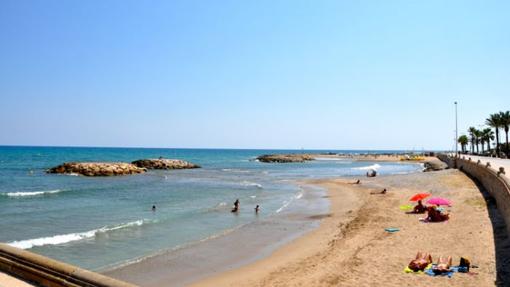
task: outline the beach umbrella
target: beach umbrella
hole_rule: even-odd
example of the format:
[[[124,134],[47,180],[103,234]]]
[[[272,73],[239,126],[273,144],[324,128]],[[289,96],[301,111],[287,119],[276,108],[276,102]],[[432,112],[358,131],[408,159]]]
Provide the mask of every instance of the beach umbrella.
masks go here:
[[[417,201],[422,200],[431,195],[428,193],[417,193],[419,194],[415,194],[412,198],[411,196],[410,201]]]
[[[427,201],[427,204],[436,205],[445,205],[450,206],[451,204],[451,202],[447,199],[439,197],[435,197],[430,199]]]

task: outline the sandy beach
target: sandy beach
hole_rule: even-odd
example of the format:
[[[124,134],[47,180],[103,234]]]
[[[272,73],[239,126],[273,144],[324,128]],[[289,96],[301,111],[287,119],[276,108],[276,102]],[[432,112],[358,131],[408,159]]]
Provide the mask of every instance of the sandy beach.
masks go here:
[[[508,258],[510,246],[502,219],[498,215],[494,202],[489,198],[484,198],[484,194],[472,180],[457,170],[379,177],[372,179],[362,179],[362,185],[354,185],[348,179],[318,180],[308,182],[327,188],[332,209],[324,218],[319,228],[279,249],[267,257],[252,264],[197,282],[192,286],[441,286],[496,286],[505,286],[504,277],[509,274],[503,258]],[[435,262],[439,256],[452,256],[454,265],[458,264],[460,256],[469,258],[478,268],[472,269],[473,274],[455,273],[452,278],[404,273],[404,269],[418,251],[430,252]],[[409,204],[408,199],[417,192],[429,192],[434,195],[449,198],[454,204],[448,208],[452,218],[446,223],[421,223],[418,218],[424,215],[407,214],[398,208],[401,204]],[[384,195],[371,195],[372,191],[379,191],[387,187],[388,193]],[[388,233],[384,229],[390,227],[400,228],[400,232]]]

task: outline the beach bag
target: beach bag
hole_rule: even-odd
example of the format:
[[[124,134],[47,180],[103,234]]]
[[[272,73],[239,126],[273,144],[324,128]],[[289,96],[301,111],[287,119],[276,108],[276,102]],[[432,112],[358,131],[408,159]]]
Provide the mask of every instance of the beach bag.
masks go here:
[[[460,259],[459,268],[459,272],[465,273],[469,272],[469,271],[471,264],[470,260],[466,258],[462,257]]]

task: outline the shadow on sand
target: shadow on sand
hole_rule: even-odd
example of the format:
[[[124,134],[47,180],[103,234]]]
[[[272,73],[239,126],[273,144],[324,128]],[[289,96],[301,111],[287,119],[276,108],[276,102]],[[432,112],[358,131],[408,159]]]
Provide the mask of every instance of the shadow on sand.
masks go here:
[[[510,238],[509,238],[505,222],[497,207],[496,200],[492,197],[478,180],[468,175],[478,187],[487,204],[488,215],[489,215],[492,225],[495,248],[495,255],[497,274],[497,280],[495,283],[496,286],[510,286]]]

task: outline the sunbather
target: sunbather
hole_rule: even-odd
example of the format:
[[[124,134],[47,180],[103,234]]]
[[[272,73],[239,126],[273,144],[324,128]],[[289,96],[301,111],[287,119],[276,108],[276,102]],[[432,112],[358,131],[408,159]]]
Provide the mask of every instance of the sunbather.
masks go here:
[[[410,269],[416,272],[419,271],[423,271],[428,265],[432,263],[432,259],[431,254],[418,252],[415,259],[410,262],[408,266]]]
[[[444,273],[450,271],[450,268],[452,264],[452,258],[453,257],[449,256],[446,258],[441,256],[438,260],[436,265],[432,267],[433,272],[437,274]]]
[[[426,212],[427,211],[427,207],[424,205],[423,204],[421,200],[419,200],[417,205],[413,208],[413,212],[411,213],[421,214]]]
[[[386,194],[387,193],[387,189],[385,187],[382,191],[376,192],[375,191],[370,193],[371,194]]]
[[[427,206],[427,221],[432,222],[441,222],[445,221],[449,219],[449,214],[447,213],[442,213],[439,211],[433,206],[429,206],[428,208]]]

